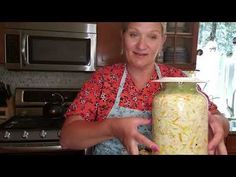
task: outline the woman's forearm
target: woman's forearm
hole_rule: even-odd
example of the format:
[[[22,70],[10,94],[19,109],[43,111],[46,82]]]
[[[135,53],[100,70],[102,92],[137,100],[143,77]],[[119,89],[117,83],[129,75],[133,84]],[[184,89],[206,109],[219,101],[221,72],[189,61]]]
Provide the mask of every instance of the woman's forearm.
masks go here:
[[[60,142],[62,146],[62,148],[73,149],[84,149],[90,147],[103,141],[112,138],[112,135],[110,129],[110,121],[105,120],[101,122],[90,122],[82,120],[76,120],[70,123],[65,123],[62,129]]]
[[[217,110],[217,111],[213,113],[216,117],[217,118],[222,122],[224,131],[224,137],[227,137],[229,133],[229,123],[227,118],[223,116],[223,114]]]
[[[229,128],[230,130],[229,125],[229,123],[227,118],[225,118],[221,113],[221,116],[220,116],[223,122],[224,128],[225,137],[227,137],[229,133]]]

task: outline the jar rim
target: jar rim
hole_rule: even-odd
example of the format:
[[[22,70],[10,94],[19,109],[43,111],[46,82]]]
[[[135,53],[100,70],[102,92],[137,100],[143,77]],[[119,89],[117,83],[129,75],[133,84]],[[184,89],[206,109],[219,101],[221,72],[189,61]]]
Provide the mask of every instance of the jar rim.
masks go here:
[[[153,80],[150,82],[185,82],[200,83],[205,83],[209,81],[198,80],[200,79],[193,77],[163,77],[157,80]]]

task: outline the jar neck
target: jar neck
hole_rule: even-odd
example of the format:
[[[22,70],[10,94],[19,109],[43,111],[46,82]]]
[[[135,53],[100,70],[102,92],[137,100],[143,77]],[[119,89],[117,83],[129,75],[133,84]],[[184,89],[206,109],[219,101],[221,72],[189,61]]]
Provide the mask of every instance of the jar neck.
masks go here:
[[[166,83],[162,83],[165,90],[171,92],[183,92],[187,93],[185,92],[193,93],[197,92],[197,88],[196,83],[188,82],[170,82]]]

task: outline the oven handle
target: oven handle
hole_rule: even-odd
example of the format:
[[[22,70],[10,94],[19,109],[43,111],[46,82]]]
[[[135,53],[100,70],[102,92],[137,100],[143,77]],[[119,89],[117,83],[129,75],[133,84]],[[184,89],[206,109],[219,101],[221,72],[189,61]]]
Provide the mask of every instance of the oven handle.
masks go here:
[[[27,62],[26,51],[26,44],[27,36],[24,32],[22,35],[22,39],[21,52],[23,58],[22,62],[23,60],[23,64],[24,66],[28,64]]]
[[[59,145],[55,145],[57,146],[0,146],[0,153],[10,153],[27,152],[42,152],[49,151],[62,150],[62,147]]]

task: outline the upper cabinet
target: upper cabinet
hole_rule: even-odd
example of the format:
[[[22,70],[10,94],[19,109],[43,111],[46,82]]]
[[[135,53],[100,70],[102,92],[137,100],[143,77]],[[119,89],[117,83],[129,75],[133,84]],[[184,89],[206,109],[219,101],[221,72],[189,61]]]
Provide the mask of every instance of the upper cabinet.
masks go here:
[[[163,47],[162,56],[161,54],[157,60],[158,62],[168,64],[184,70],[195,70],[196,65],[197,49],[199,23],[189,22],[168,22],[167,25],[167,38],[165,43]]]
[[[122,48],[121,39],[121,35],[122,23],[120,22],[99,22],[101,23],[97,23],[97,66],[103,66],[121,62],[124,62],[124,59],[122,57],[121,52]]]
[[[162,54],[157,58],[157,62],[162,63],[168,64],[184,70],[195,70],[196,64],[198,33],[199,24],[195,22],[167,22],[167,38],[163,48]],[[121,58],[121,53],[122,47],[121,40],[121,36],[122,22],[111,22],[103,23],[97,23],[97,66],[103,66],[125,61],[124,58]]]
[[[3,25],[4,24],[0,23],[0,64],[4,64],[4,38]]]

